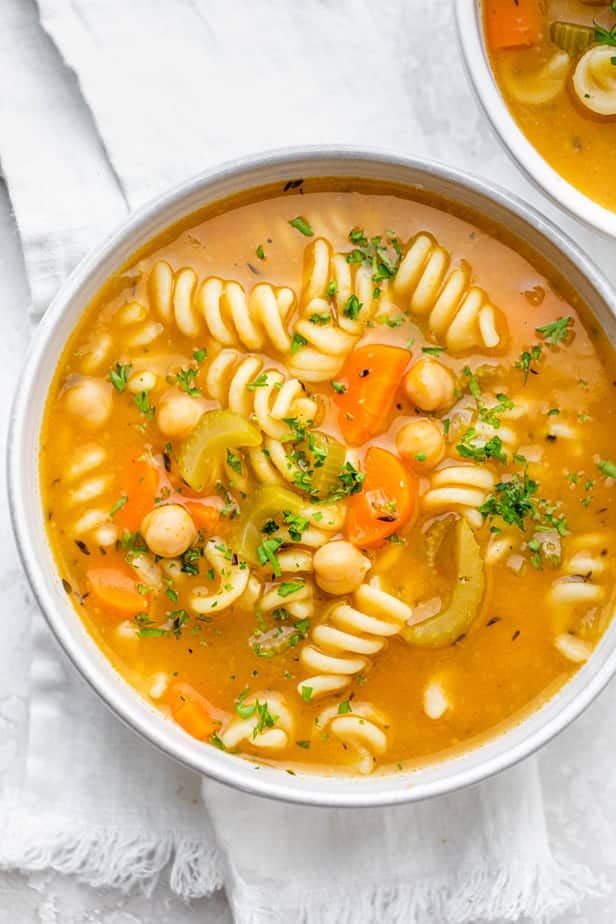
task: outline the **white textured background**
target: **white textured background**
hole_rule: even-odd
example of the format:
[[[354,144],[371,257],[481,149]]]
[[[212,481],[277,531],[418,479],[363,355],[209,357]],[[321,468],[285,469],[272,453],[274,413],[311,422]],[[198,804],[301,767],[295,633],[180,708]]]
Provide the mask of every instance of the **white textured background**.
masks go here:
[[[460,64],[448,0],[408,0],[401,16],[398,3],[394,26],[399,32],[397,74],[405,77],[400,84],[372,65],[374,39],[364,20],[365,33],[341,23],[339,35],[323,37],[332,54],[345,54],[345,41],[353,40],[352,53],[365,62],[357,71],[357,112],[342,109],[340,135],[368,144],[384,143],[369,133],[371,104],[391,111],[392,124],[388,142],[407,152],[448,161],[515,190],[555,218],[616,278],[615,247],[560,214],[522,179],[500,148],[474,102]],[[607,691],[586,715],[541,754],[540,763],[547,810],[556,849],[565,847],[608,882],[616,882],[616,772],[616,736],[612,712],[616,691]],[[160,887],[151,898],[121,897],[44,875],[24,879],[0,874],[0,924],[186,924],[197,921],[228,924],[230,919],[222,896],[185,907]],[[18,237],[5,187],[0,186],[0,302],[3,321],[0,343],[0,448],[4,451],[9,398],[29,338],[26,311],[28,295]],[[29,64],[34,58],[49,71],[49,89],[81,106],[77,85],[39,25],[35,0],[0,0],[0,54],[14,57],[19,86],[0,88],[0,152],[3,107],[14,105],[20,89],[28,84]],[[18,640],[28,628],[30,596],[20,569],[9,526],[4,483],[0,491],[0,607],[2,636]],[[18,649],[8,676],[0,676],[0,767],[11,763],[6,759],[17,746],[15,730],[24,711],[28,666],[24,652]],[[252,41],[252,25],[248,18],[241,24],[237,3],[227,2],[228,16],[220,15],[224,5],[211,1],[218,9],[212,41],[223,48],[236,43],[240,25],[241,41]],[[558,924],[610,924],[616,921],[616,898],[612,895],[592,902]],[[287,135],[280,142],[337,140],[336,125],[328,138],[310,137],[310,106],[318,106],[318,100],[297,100],[303,112],[302,125],[290,118]],[[282,0],[277,39],[282,47],[291,18],[304,16],[299,0]],[[92,125],[92,164],[98,164],[99,181],[111,176]],[[313,50],[300,44],[294,54],[299,69],[313,66]],[[8,28],[17,18],[30,40],[15,47]],[[250,130],[250,149],[254,151],[260,113],[252,109],[246,130]],[[31,195],[45,194],[45,175],[32,175]],[[386,1],[371,5],[376,16],[388,17],[395,5]],[[247,100],[237,98],[238,112],[246,113]],[[219,131],[224,132],[225,112],[220,113]],[[325,6],[335,6],[335,0],[321,0]],[[0,773],[0,786],[7,782]]]

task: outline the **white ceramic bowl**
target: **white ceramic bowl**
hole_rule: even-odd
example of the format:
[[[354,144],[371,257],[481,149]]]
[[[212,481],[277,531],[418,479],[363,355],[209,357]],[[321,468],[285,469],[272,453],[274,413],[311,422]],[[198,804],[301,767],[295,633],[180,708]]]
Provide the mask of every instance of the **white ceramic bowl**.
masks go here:
[[[580,250],[541,215],[500,189],[489,190],[479,181],[442,166],[369,150],[327,148],[272,153],[232,163],[197,177],[167,193],[129,217],[123,225],[80,264],[51,304],[35,335],[17,389],[11,416],[8,457],[10,502],[14,528],[22,559],[37,599],[55,635],[77,668],[115,713],[141,735],[184,764],[215,779],[253,793],[300,803],[341,806],[372,806],[411,801],[437,795],[476,782],[524,758],[568,724],[588,705],[616,670],[616,620],[611,624],[589,662],[545,705],[514,728],[459,756],[412,772],[362,778],[288,774],[282,769],[261,767],[194,740],[142,698],[117,673],[90,637],[63,589],[46,537],[37,463],[42,415],[51,379],[65,343],[86,306],[110,274],[136,250],[164,228],[203,205],[254,186],[308,176],[361,176],[420,187],[465,205],[506,227],[565,275],[591,307],[597,321],[616,344],[616,298],[606,281]]]
[[[493,74],[485,46],[483,30],[482,13],[485,0],[455,0],[457,27],[466,69],[477,97],[505,148],[534,184],[550,197],[556,204],[593,227],[616,238],[616,213],[603,207],[581,192],[560,176],[537,151],[516,124],[501,94]]]

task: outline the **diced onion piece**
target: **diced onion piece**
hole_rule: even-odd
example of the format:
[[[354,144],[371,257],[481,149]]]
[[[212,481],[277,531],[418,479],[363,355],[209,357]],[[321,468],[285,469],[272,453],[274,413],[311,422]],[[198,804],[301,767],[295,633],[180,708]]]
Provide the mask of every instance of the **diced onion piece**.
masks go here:
[[[561,633],[554,640],[554,644],[558,651],[567,659],[575,663],[581,663],[586,661],[592,653],[592,645],[588,642],[568,633]]]

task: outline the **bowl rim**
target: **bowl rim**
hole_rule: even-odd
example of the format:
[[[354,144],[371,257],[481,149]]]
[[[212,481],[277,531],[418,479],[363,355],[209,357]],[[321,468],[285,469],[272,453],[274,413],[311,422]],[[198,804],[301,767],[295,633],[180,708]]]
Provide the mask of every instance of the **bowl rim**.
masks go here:
[[[543,157],[525,136],[510,112],[496,82],[488,56],[483,35],[482,11],[485,0],[455,0],[455,14],[458,37],[465,69],[475,96],[506,151],[531,182],[557,205],[592,228],[612,237],[616,237],[616,214],[593,200],[562,177]]]
[[[616,317],[616,293],[583,251],[549,220],[519,198],[459,170],[433,161],[366,147],[325,145],[288,148],[238,158],[203,172],[167,190],[128,216],[104,241],[85,256],[58,291],[33,336],[16,389],[10,415],[7,446],[8,492],[11,520],[19,554],[31,588],[51,630],[75,667],[106,705],[126,724],[151,744],[180,763],[208,777],[251,794],[299,804],[336,807],[373,807],[406,803],[449,793],[483,780],[525,759],[569,724],[592,702],[616,671],[616,619],[601,639],[602,661],[592,659],[553,696],[517,725],[456,756],[433,766],[453,768],[441,779],[414,782],[421,769],[364,778],[310,774],[289,777],[282,768],[255,774],[253,764],[192,739],[168,721],[119,675],[86,631],[73,604],[57,590],[59,575],[46,567],[36,554],[36,528],[30,504],[35,504],[42,521],[39,491],[29,492],[26,472],[33,459],[28,454],[28,414],[39,374],[52,352],[54,373],[67,340],[64,335],[59,346],[52,343],[56,330],[77,301],[81,313],[89,302],[81,291],[117,248],[130,243],[129,253],[139,249],[135,237],[150,226],[146,241],[159,232],[151,229],[164,212],[200,192],[210,202],[224,197],[207,198],[208,187],[226,180],[242,180],[243,190],[261,185],[250,177],[261,169],[275,169],[280,179],[301,175],[298,164],[344,163],[349,169],[336,175],[363,177],[362,168],[406,170],[428,176],[436,183],[454,184],[461,191],[488,201],[536,232],[577,266],[581,276],[601,299],[611,324]],[[82,638],[76,641],[70,631],[79,624]],[[328,176],[326,166],[310,176]],[[89,653],[90,645],[95,648],[99,658]],[[163,228],[178,219],[166,219]],[[191,214],[192,207],[178,214]],[[38,447],[40,423],[36,429]]]

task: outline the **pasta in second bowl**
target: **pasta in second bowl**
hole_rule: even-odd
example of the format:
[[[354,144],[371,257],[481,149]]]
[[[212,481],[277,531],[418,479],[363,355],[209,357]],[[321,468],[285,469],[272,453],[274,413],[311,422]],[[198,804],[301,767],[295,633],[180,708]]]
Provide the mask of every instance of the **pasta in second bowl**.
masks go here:
[[[609,235],[616,236],[616,202],[611,187],[611,169],[616,113],[616,70],[612,46],[616,41],[616,14],[608,0],[460,0],[456,0],[457,22],[465,63],[478,98],[508,151],[528,174],[558,205]]]
[[[240,169],[173,195],[84,276],[50,323],[55,347],[27,389],[30,409],[48,391],[47,408],[32,421],[18,408],[17,456],[40,445],[42,500],[29,498],[36,516],[28,520],[12,473],[19,539],[35,527],[38,555],[24,550],[35,588],[44,595],[57,567],[65,601],[45,605],[52,625],[81,668],[116,709],[155,742],[198,769],[255,791],[306,801],[365,804],[421,797],[478,778],[520,756],[582,706],[613,669],[613,645],[600,636],[613,634],[613,480],[616,473],[610,422],[615,412],[613,350],[596,322],[611,323],[600,293],[577,268],[566,285],[556,244],[468,183],[392,160],[317,156]],[[115,669],[145,698],[130,696]]]

